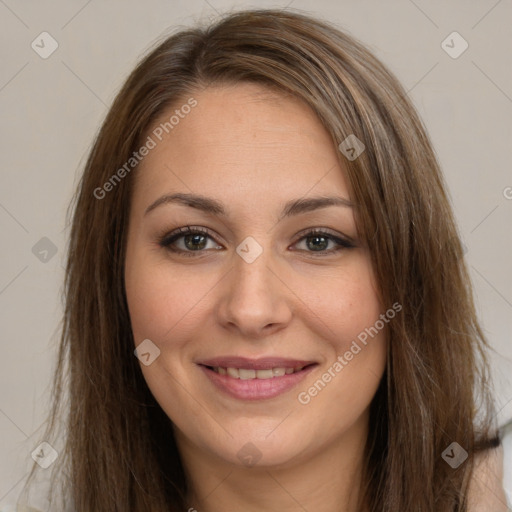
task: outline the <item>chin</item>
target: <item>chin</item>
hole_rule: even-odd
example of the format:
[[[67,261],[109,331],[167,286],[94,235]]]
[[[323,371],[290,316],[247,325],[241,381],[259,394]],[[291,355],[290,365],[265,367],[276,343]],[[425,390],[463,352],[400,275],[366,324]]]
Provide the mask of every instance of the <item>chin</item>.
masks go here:
[[[231,464],[241,467],[275,469],[287,468],[296,464],[313,449],[313,440],[307,437],[307,429],[293,434],[283,426],[276,428],[280,421],[272,421],[272,427],[268,428],[268,420],[260,429],[258,425],[250,431],[245,429],[243,434],[233,434],[233,438],[228,436],[223,444],[209,447],[216,455]]]

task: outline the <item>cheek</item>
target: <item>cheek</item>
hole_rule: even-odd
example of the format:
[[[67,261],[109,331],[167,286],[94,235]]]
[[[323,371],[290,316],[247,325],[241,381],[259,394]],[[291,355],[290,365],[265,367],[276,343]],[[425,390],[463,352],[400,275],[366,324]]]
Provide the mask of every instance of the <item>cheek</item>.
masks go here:
[[[337,421],[353,413],[361,413],[371,400],[385,369],[387,349],[387,324],[393,320],[386,317],[384,322],[381,316],[393,305],[385,305],[381,303],[371,267],[367,260],[362,258],[354,261],[346,270],[322,279],[313,286],[302,288],[303,297],[307,297],[307,307],[304,311],[310,310],[309,315],[301,314],[302,318],[309,318],[311,322],[310,329],[317,335],[321,335],[322,359],[322,370],[311,376],[299,391],[298,402],[303,405],[314,403],[313,407],[321,417],[323,409],[330,409],[330,404],[337,403],[341,405],[340,414],[332,412],[331,419]],[[395,311],[391,310],[392,316],[395,317]]]
[[[169,330],[174,304],[166,302],[168,298],[165,293],[167,287],[159,278],[159,274],[153,267],[151,272],[148,266],[144,264],[143,258],[138,258],[136,254],[132,259],[127,257],[127,267],[125,281],[128,306],[134,338],[136,344],[146,338],[154,340],[160,339],[163,334],[166,325]]]
[[[190,397],[183,389],[191,389],[194,384],[188,383],[195,365],[191,362],[198,349],[197,340],[203,338],[213,320],[212,292],[222,277],[222,273],[207,264],[200,268],[196,265],[179,267],[171,264],[166,256],[147,249],[134,252],[126,258],[125,286],[135,348],[148,338],[159,348],[160,356],[149,366],[141,365],[142,373],[152,393],[170,418],[174,418],[191,406]],[[172,389],[173,400],[168,396]]]
[[[372,327],[386,308],[381,304],[370,264],[367,259],[357,255],[343,268],[334,273],[330,271],[328,276],[320,274],[306,278],[295,279],[294,286],[294,291],[301,299],[301,309],[298,313],[302,320],[310,322],[310,329],[321,336],[323,340],[328,341],[331,349],[337,353],[343,353],[348,350],[353,340],[367,328]]]
[[[173,333],[177,329],[181,330],[194,320],[201,311],[201,298],[211,286],[209,279],[192,272],[170,272],[168,262],[151,254],[145,254],[141,252],[127,255],[126,263],[125,282],[127,299],[133,333],[136,344],[146,338],[153,339],[159,344],[171,338]]]

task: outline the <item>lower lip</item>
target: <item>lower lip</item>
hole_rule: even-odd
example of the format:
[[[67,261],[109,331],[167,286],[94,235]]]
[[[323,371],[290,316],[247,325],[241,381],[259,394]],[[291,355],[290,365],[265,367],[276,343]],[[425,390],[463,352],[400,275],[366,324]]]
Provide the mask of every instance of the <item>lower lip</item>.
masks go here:
[[[219,374],[205,366],[199,365],[205,374],[216,387],[232,397],[243,400],[258,400],[269,399],[280,395],[290,390],[305,378],[317,365],[315,364],[309,366],[298,372],[268,379],[254,379],[242,380]]]

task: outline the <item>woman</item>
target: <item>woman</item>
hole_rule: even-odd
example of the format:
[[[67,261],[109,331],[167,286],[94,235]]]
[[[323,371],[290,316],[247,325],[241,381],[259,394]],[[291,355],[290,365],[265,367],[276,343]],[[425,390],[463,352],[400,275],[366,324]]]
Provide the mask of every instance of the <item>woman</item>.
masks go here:
[[[405,92],[388,70],[356,40],[326,23],[301,14],[274,10],[236,12],[205,29],[185,30],[163,41],[134,70],[118,95],[92,148],[76,197],[66,278],[66,312],[55,385],[55,401],[45,440],[55,439],[56,421],[64,411],[63,388],[69,389],[69,410],[64,447],[54,466],[67,472],[61,494],[69,499],[59,507],[79,511],[259,510],[372,511],[431,511],[506,510],[495,449],[500,444],[488,391],[487,344],[475,315],[468,275],[442,176],[424,128]]]

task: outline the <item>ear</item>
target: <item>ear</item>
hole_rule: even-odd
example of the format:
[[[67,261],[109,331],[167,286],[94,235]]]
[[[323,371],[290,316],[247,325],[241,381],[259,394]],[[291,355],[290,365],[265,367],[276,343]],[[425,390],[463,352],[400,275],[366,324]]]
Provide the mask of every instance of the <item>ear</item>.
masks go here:
[[[475,466],[469,488],[468,497],[468,512],[505,512],[509,511],[507,500],[503,485],[503,444],[498,447],[487,450],[478,454],[475,461]]]

